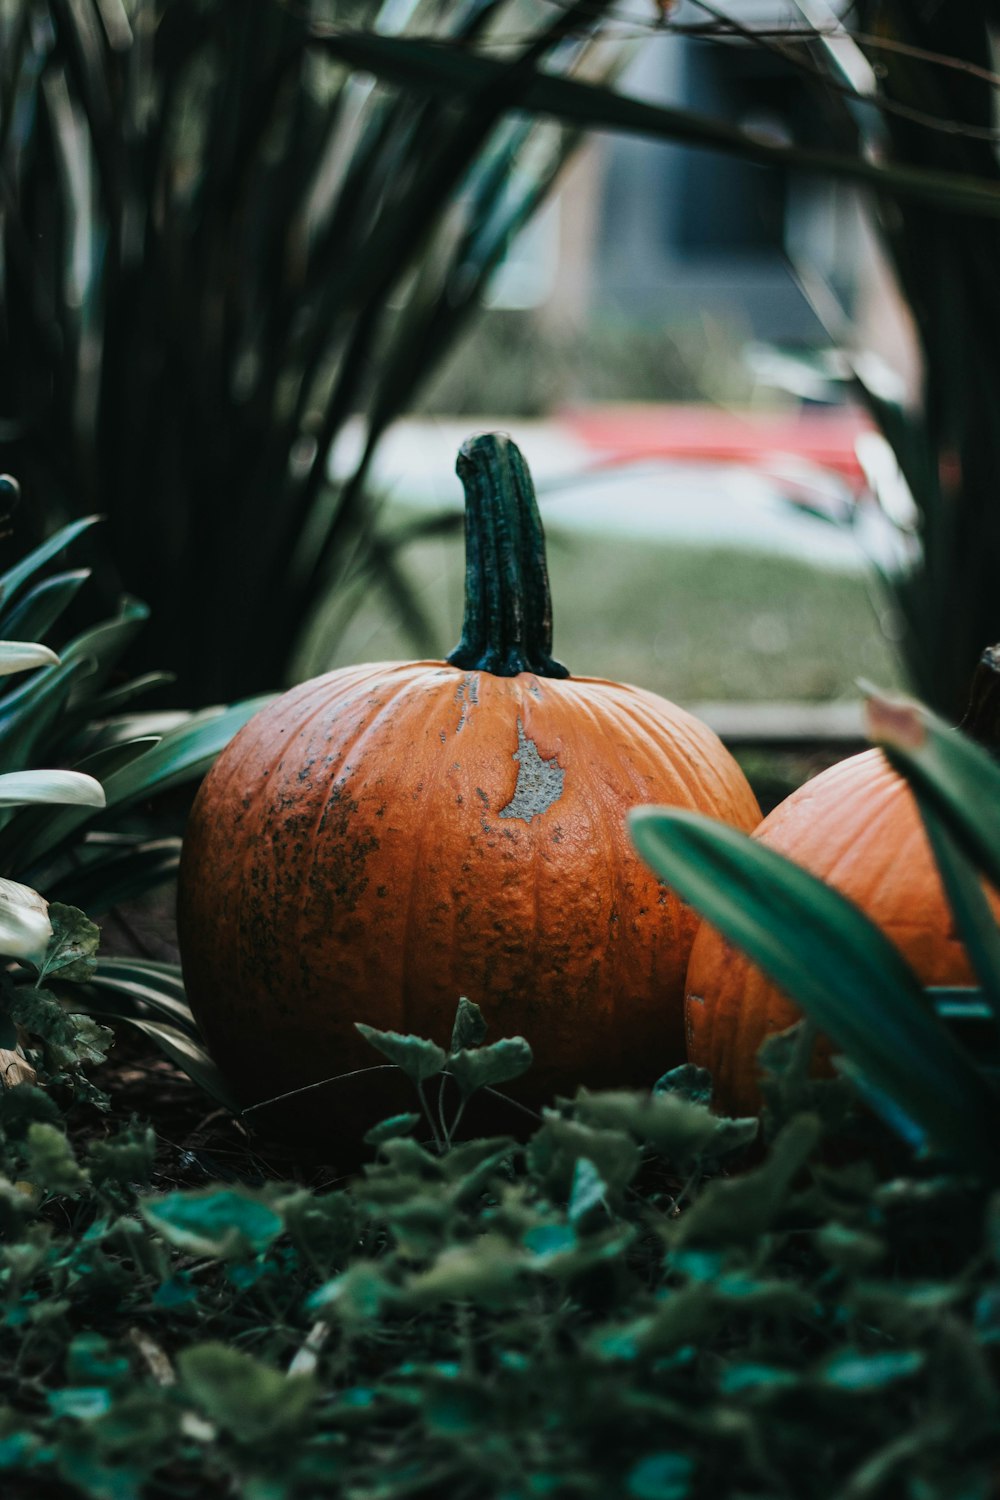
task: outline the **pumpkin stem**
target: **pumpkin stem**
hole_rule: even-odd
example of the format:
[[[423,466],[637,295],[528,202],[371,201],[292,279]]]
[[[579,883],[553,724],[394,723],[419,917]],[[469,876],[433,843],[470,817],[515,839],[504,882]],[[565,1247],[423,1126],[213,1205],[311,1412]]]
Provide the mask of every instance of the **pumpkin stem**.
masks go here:
[[[986,647],[972,677],[968,707],[958,727],[996,756],[1000,756],[1000,645]]]
[[[461,669],[484,671],[496,676],[515,676],[523,672],[551,678],[567,678],[568,670],[552,658],[552,611],[543,530],[532,480],[525,460],[514,442],[504,434],[496,433],[469,438],[458,453],[457,470],[465,491],[466,585],[462,639],[446,660]]]

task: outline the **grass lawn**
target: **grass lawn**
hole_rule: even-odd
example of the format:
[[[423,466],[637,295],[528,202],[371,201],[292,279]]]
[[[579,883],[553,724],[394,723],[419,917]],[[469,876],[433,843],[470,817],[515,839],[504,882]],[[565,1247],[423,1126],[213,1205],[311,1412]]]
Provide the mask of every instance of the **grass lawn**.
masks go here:
[[[705,700],[825,700],[854,695],[854,680],[861,675],[886,688],[901,685],[901,671],[891,642],[879,624],[891,617],[877,580],[829,571],[787,557],[563,531],[548,527],[548,547],[555,620],[555,653],[576,674],[634,682],[684,704]],[[343,627],[343,594],[317,618],[295,670],[299,677],[355,662],[444,655],[458,640],[462,615],[463,543],[459,533],[411,544],[402,561],[429,622],[430,636],[419,641],[407,630],[388,590],[378,582],[359,589],[357,613]]]

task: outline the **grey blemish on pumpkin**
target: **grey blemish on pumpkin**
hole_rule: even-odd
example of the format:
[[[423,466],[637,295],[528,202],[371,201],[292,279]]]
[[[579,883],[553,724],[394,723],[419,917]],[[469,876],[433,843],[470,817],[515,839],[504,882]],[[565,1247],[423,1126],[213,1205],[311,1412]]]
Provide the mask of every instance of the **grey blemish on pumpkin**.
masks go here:
[[[522,720],[517,718],[518,746],[512,757],[518,764],[518,774],[513,798],[499,813],[500,818],[518,818],[530,823],[532,819],[548,810],[562,795],[565,773],[554,757],[546,761],[539,753],[535,744],[525,735]]]
[[[456,729],[456,733],[461,731],[468,719],[471,708],[478,704],[478,676],[473,673],[466,673],[456,689],[455,702],[461,706],[461,713]]]

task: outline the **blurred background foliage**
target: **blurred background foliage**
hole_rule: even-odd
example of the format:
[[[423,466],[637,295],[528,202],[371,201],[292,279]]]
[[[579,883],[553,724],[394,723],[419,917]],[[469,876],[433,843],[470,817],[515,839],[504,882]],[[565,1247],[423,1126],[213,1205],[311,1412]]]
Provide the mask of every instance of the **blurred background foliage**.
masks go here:
[[[493,312],[488,333],[457,347],[481,310],[491,278],[586,129],[628,132],[851,186],[891,262],[920,344],[919,391],[900,399],[869,380],[858,330],[817,267],[789,247],[798,274],[895,454],[913,498],[922,550],[908,569],[885,578],[904,622],[901,647],[911,685],[938,710],[954,714],[982,644],[999,636],[1000,514],[994,498],[1000,379],[996,374],[998,189],[990,0],[962,7],[870,0],[843,9],[797,0],[775,27],[701,1],[623,16],[599,0],[558,7],[521,0],[293,5],[212,0],[1,0],[0,26],[0,465],[18,473],[50,530],[73,513],[104,512],[112,562],[100,575],[109,608],[126,576],[153,608],[137,663],[171,668],[192,706],[281,685],[318,615],[343,621],[374,579],[420,651],[434,634],[394,534],[369,505],[372,461],[381,436],[401,412],[540,412],[578,396],[739,399],[746,387],[734,329],[706,339],[704,323],[665,337],[633,320],[545,338],[525,315]],[[688,34],[704,49],[758,48],[806,93],[790,134],[634,97],[613,85],[625,63],[655,30]],[[353,418],[364,423],[354,467],[331,483],[329,455]]]
[[[545,195],[572,136],[510,114],[535,61],[563,71],[581,63],[602,10],[600,0],[560,10],[508,1],[336,7],[336,19],[389,34],[413,28],[449,38],[459,56],[487,38],[516,33],[511,70],[473,98],[430,100],[377,82],[314,46],[314,26],[331,8],[196,0],[8,0],[0,8],[0,162],[3,293],[0,315],[0,465],[16,473],[53,523],[67,512],[102,511],[116,568],[141,588],[152,609],[148,658],[177,672],[186,702],[210,702],[281,682],[293,642],[318,598],[378,548],[366,522],[362,494],[374,444],[451,343],[512,236]],[[363,405],[367,426],[358,467],[334,492],[326,479],[330,448],[347,419]],[[109,595],[120,593],[117,572],[104,580]],[[393,561],[380,549],[383,575]]]

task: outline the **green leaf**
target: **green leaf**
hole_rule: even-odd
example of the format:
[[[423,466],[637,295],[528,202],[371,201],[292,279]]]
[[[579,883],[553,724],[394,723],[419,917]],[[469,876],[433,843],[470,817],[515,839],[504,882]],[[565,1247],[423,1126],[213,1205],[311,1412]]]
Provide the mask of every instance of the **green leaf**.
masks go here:
[[[204,1415],[240,1445],[251,1447],[297,1437],[309,1424],[318,1392],[314,1378],[308,1374],[285,1375],[242,1352],[220,1343],[206,1343],[182,1350],[177,1362],[184,1389]]]
[[[580,1088],[575,1102],[577,1117],[588,1124],[627,1132],[684,1171],[689,1172],[697,1164],[707,1167],[738,1150],[744,1149],[756,1139],[760,1122],[755,1118],[733,1119],[712,1115],[705,1105],[692,1103],[680,1093],[645,1094],[627,1091],[607,1091],[596,1094]]]
[[[638,1172],[642,1154],[631,1136],[620,1129],[598,1128],[567,1118],[550,1110],[545,1110],[541,1127],[533,1135],[528,1148],[529,1166],[557,1196],[569,1199],[574,1182],[577,1162],[582,1158],[589,1160],[607,1186],[612,1201],[617,1201]]]
[[[129,1019],[151,1014],[199,1041],[200,1034],[186,997],[179,969],[174,966],[163,966],[167,972],[160,972],[156,967],[127,959],[100,958],[90,984],[84,993],[88,1004],[105,1014]]]
[[[205,774],[239,728],[271,697],[247,700],[224,710],[212,709],[186,717],[181,725],[163,734],[158,744],[108,777],[104,787],[107,808],[121,810],[139,800],[157,795]],[[13,822],[3,835],[8,858],[16,858],[20,868],[28,868],[66,843],[89,821],[91,814],[73,808],[27,823]]]
[[[447,1058],[447,1071],[455,1079],[464,1098],[468,1098],[478,1089],[497,1086],[521,1076],[531,1068],[533,1060],[531,1048],[523,1037],[503,1038],[488,1046],[479,1046],[454,1052]]]
[[[677,809],[644,809],[630,814],[630,824],[636,848],[660,877],[751,958],[806,1011],[871,1082],[925,1129],[936,1146],[959,1156],[970,1169],[995,1178],[1000,1165],[991,1143],[1000,1129],[1000,1100],[929,1007],[923,990],[888,938],[855,906],[830,887],[773,850],[716,821]]]
[[[1,640],[0,645],[0,676],[15,674],[32,668],[59,665],[59,657],[49,648],[41,644],[18,641]]]
[[[354,1025],[364,1039],[417,1084],[442,1072],[448,1059],[443,1049],[429,1040],[392,1031],[378,1030],[357,1021]]]
[[[639,1460],[630,1470],[626,1480],[626,1494],[630,1500],[686,1500],[692,1492],[694,1473],[694,1462],[689,1456],[670,1452],[663,1452],[649,1455]]]
[[[985,749],[923,707],[908,701],[883,698],[873,694],[866,704],[866,728],[872,740],[881,745],[891,763],[904,774],[918,796],[936,811],[945,830],[996,886],[1000,886],[1000,769]]]
[[[0,577],[0,598],[6,604],[23,584],[50,560],[101,519],[98,515],[91,515],[69,524],[35,549]]]
[[[90,576],[90,569],[79,569],[58,574],[44,580],[31,589],[15,607],[0,620],[0,629],[6,635],[39,640],[55,624],[72,602],[82,585]]]
[[[688,1063],[684,1063],[674,1068],[659,1078],[653,1086],[653,1094],[674,1094],[694,1104],[703,1105],[707,1108],[711,1104],[713,1089],[711,1074],[708,1069]]]
[[[641,100],[602,86],[537,70],[525,79],[518,105],[536,114],[549,115],[565,123],[594,129],[615,130],[729,153],[746,160],[864,183],[883,193],[947,209],[1000,218],[1000,194],[991,178],[869,160],[866,156],[773,144],[755,133],[710,116]],[[495,87],[504,74],[504,63],[430,40],[346,31],[323,35],[322,45],[350,64],[437,96],[460,99]]]
[[[103,1006],[98,1001],[90,1006],[94,1013],[116,1019],[136,1029],[153,1040],[165,1056],[185,1073],[214,1100],[235,1115],[239,1113],[239,1105],[220,1070],[199,1040],[174,1026],[139,1015],[127,1015],[111,1005]]]
[[[105,790],[95,778],[75,771],[55,770],[26,770],[0,774],[0,807],[11,807],[26,804],[66,804],[91,808],[103,808],[105,804]]]
[[[607,1188],[594,1163],[584,1156],[576,1160],[567,1211],[570,1221],[575,1224],[587,1218],[594,1209],[606,1205]]]
[[[488,1028],[479,1006],[464,996],[459,999],[452,1035],[450,1049],[451,1054],[467,1049],[478,1047],[484,1042]]]
[[[71,1417],[81,1421],[93,1421],[111,1410],[113,1397],[111,1390],[104,1386],[79,1386],[53,1390],[47,1393],[47,1401],[52,1414],[57,1417]]]
[[[738,1177],[714,1179],[677,1222],[675,1232],[677,1243],[718,1247],[728,1243],[749,1242],[768,1232],[785,1209],[796,1179],[815,1149],[821,1134],[818,1119],[808,1115],[799,1115],[785,1126],[774,1140],[763,1163]]]
[[[158,1198],[145,1198],[140,1204],[141,1213],[152,1228],[171,1244],[188,1254],[223,1259],[258,1254],[267,1248],[283,1231],[283,1221],[275,1210],[249,1192],[232,1189],[208,1189],[202,1192],[177,1192]]]
[[[49,906],[49,916],[52,926],[52,935],[39,970],[39,981],[49,976],[71,981],[86,981],[92,977],[97,965],[96,954],[100,943],[101,929],[77,908],[53,902]]]
[[[863,1395],[882,1390],[888,1386],[919,1372],[923,1367],[926,1358],[920,1350],[888,1350],[872,1353],[858,1349],[844,1348],[833,1355],[820,1367],[818,1378],[822,1384],[841,1391]]]
[[[92,665],[84,683],[83,690],[88,698],[93,696],[108,679],[118,662],[149,619],[150,609],[141,601],[127,596],[121,600],[119,615],[82,632],[63,648],[61,654],[63,662],[87,661]]]
[[[421,1114],[408,1112],[388,1117],[369,1129],[363,1137],[365,1143],[377,1147],[386,1141],[411,1134],[421,1122],[422,1118]]]
[[[76,866],[45,882],[52,899],[83,908],[97,917],[123,901],[133,900],[175,878],[180,863],[181,839],[169,836],[90,856],[97,846],[88,844],[78,851],[79,861]]]
[[[63,1130],[50,1123],[36,1121],[29,1126],[27,1137],[27,1160],[25,1170],[27,1177],[33,1184],[50,1192],[62,1194],[75,1194],[82,1191],[89,1181],[88,1174],[79,1166],[72,1147]]]
[[[0,703],[0,745],[2,749],[2,763],[10,772],[26,767],[38,756],[58,725],[64,721],[67,701],[76,681],[90,671],[90,663],[84,660],[77,660],[42,671],[16,690],[5,694]]]

